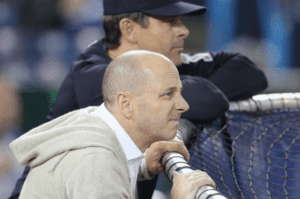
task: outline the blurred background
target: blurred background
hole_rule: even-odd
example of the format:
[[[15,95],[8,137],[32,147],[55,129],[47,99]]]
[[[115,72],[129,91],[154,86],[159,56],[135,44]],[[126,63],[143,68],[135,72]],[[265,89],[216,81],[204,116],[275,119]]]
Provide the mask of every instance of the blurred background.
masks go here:
[[[8,147],[9,143],[18,136],[43,122],[57,95],[61,83],[72,64],[80,53],[93,42],[103,37],[102,20],[102,0],[0,0],[0,150],[0,199],[8,198],[16,181],[21,175],[23,168],[16,163]],[[300,0],[274,0],[270,1],[254,0],[250,1],[238,0],[187,0],[185,1],[207,6],[208,10],[205,15],[197,17],[184,17],[184,22],[190,30],[190,35],[186,41],[186,52],[213,51],[223,51],[239,52],[247,56],[265,71],[269,82],[269,86],[265,93],[280,92],[298,92],[300,80],[300,34],[296,34],[300,31]]]

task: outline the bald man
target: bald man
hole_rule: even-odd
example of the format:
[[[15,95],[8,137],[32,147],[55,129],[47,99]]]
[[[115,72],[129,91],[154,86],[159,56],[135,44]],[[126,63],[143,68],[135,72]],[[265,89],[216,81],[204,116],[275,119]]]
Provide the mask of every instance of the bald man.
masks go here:
[[[120,56],[110,63],[106,70],[103,80],[103,87],[104,103],[97,107],[91,107],[71,112],[34,129],[14,141],[10,146],[18,162],[23,165],[30,166],[31,169],[21,192],[20,199],[27,198],[59,199],[64,198],[80,199],[85,198],[94,199],[99,198],[136,198],[136,185],[138,179],[142,180],[149,179],[163,170],[161,160],[164,153],[170,151],[179,151],[188,161],[189,155],[183,143],[173,140],[176,134],[181,114],[190,108],[181,95],[182,85],[177,68],[168,58],[157,53],[146,51],[131,51]],[[196,171],[188,174],[174,174],[172,194],[172,198],[195,198],[196,192],[200,187],[207,184],[215,187],[214,181],[204,172]]]

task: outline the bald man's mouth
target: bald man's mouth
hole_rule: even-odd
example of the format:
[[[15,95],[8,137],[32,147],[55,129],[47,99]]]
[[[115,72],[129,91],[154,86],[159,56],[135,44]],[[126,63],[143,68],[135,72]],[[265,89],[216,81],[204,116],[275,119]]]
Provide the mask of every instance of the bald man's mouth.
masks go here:
[[[184,41],[182,40],[180,41],[179,41],[173,44],[172,47],[173,48],[182,48],[183,50],[184,46]]]
[[[181,119],[181,114],[177,116],[171,118],[170,121],[179,121],[180,117]]]

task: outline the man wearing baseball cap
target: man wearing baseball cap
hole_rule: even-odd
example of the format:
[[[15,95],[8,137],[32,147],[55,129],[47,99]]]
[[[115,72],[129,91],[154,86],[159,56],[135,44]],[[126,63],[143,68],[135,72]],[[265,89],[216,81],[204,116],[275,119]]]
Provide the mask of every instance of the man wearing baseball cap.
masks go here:
[[[182,22],[181,17],[184,15],[200,15],[206,12],[206,8],[202,6],[184,2],[179,0],[103,0],[104,16],[103,24],[105,32],[105,38],[94,43],[75,61],[68,74],[61,85],[60,90],[54,105],[47,117],[48,121],[74,110],[91,106],[99,106],[103,101],[102,86],[102,81],[105,69],[110,62],[122,54],[132,50],[147,50],[157,52],[162,54],[169,58],[178,68],[183,87],[182,95],[189,105],[190,109],[182,114],[182,118],[188,119],[196,123],[207,123],[223,115],[228,109],[228,100],[236,100],[245,99],[264,90],[267,86],[266,78],[262,71],[252,62],[246,57],[238,53],[216,52],[210,52],[189,54],[183,53],[184,45],[184,39],[188,37],[189,31]],[[11,199],[18,198],[21,189],[25,179],[29,171],[28,167],[24,172],[22,178],[18,181]],[[145,193],[139,198],[151,198],[154,186],[152,188],[147,185],[142,185],[147,191],[143,189],[139,193]]]

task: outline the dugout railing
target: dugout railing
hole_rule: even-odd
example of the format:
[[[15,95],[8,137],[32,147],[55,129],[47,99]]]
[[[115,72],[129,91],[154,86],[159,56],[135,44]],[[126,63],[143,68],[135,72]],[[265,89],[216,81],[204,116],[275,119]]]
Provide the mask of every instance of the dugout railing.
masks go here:
[[[213,179],[216,183],[219,191],[228,198],[241,199],[239,198],[252,199],[293,199],[300,198],[300,93],[285,93],[281,94],[269,94],[257,95],[247,100],[234,102],[230,102],[230,109],[223,118],[219,119],[209,126],[206,126],[190,149],[190,164],[193,169],[199,169],[207,172]]]

